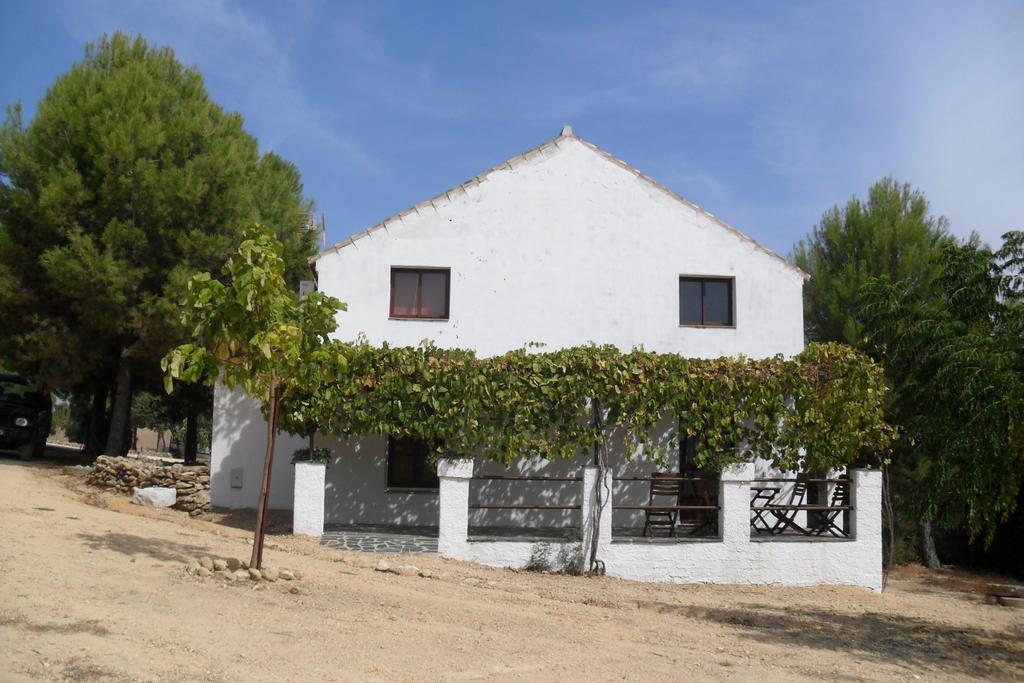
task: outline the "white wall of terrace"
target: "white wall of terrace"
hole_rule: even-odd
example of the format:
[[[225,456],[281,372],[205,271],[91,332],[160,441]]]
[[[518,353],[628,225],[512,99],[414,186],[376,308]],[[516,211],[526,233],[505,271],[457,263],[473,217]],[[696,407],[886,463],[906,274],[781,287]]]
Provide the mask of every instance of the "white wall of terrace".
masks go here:
[[[596,468],[588,466],[583,469],[579,526],[585,540],[594,534],[594,514],[600,486],[602,509],[598,555],[607,575],[639,581],[673,583],[763,584],[793,586],[826,585],[853,585],[880,591],[882,587],[882,531],[881,508],[882,474],[876,470],[852,470],[850,480],[851,502],[849,539],[820,536],[759,536],[751,534],[750,488],[755,472],[753,464],[728,467],[719,478],[719,538],[710,539],[615,539],[608,521],[614,498],[613,472],[608,470],[603,486]],[[473,473],[472,461],[441,462],[439,551],[443,556],[494,566],[525,568],[535,550],[536,543],[523,540],[474,540],[469,534],[469,488]],[[545,541],[545,547],[551,554],[574,550],[575,541]]]

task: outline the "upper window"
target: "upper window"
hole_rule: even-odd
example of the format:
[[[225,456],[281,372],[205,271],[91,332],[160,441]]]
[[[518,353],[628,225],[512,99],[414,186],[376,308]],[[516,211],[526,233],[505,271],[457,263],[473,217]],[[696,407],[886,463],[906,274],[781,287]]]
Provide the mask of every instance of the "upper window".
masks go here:
[[[400,268],[391,268],[391,284],[390,317],[395,318],[428,319],[449,319],[450,269]]]
[[[731,278],[684,277],[679,278],[679,319],[681,325],[694,325],[730,327],[735,325],[733,287],[735,281]]]
[[[438,489],[439,481],[435,466],[431,461],[431,447],[426,441],[414,438],[389,436],[387,447],[387,487],[407,489]]]

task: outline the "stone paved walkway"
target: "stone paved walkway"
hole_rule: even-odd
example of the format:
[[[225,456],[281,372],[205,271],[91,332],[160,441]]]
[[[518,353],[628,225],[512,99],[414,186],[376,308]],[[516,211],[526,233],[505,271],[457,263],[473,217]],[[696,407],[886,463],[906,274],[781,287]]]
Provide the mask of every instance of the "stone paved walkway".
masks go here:
[[[419,526],[354,525],[328,525],[321,539],[321,544],[328,547],[354,551],[382,553],[437,553],[438,531],[437,527]],[[470,541],[513,541],[537,543],[578,540],[578,533],[575,529],[555,528],[541,528],[473,527],[469,529]],[[613,532],[613,543],[638,543],[653,544],[710,541],[718,540],[717,534],[690,535],[682,531],[675,537],[641,537],[642,528],[616,528]],[[753,536],[751,540],[765,540]]]
[[[323,546],[355,551],[383,553],[437,553],[438,531],[437,527],[413,526],[360,525],[328,525],[321,539]],[[503,527],[471,527],[468,532],[471,540],[496,540],[530,542],[543,542],[560,541],[569,538],[579,538],[575,530],[553,528],[527,529]]]
[[[384,553],[437,553],[437,527],[404,527],[364,525],[327,527],[321,539],[321,544],[328,547],[354,551]]]

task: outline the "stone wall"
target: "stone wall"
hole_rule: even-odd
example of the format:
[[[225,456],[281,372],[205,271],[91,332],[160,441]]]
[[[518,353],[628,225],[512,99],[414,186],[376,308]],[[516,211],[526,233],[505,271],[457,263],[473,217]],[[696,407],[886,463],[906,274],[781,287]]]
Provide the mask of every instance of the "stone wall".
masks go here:
[[[158,461],[136,458],[99,456],[87,475],[86,482],[93,485],[110,488],[122,493],[131,494],[133,488],[156,486],[177,489],[177,501],[173,508],[188,512],[192,517],[210,511],[210,471],[208,465],[185,466],[181,464],[166,465]]]

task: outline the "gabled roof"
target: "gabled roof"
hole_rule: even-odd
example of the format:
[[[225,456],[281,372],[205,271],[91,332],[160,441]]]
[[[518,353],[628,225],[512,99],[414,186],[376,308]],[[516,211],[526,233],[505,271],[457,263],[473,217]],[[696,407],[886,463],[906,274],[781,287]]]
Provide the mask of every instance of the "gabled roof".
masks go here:
[[[355,243],[360,239],[391,224],[402,221],[404,217],[421,211],[430,207],[436,209],[436,203],[452,200],[454,193],[463,192],[487,179],[493,173],[503,170],[512,170],[522,163],[540,156],[553,149],[559,149],[559,144],[571,140],[576,141],[682,204],[703,215],[716,224],[747,242],[760,251],[775,259],[805,279],[809,279],[809,275],[769,249],[697,205],[685,199],[632,166],[576,135],[571,126],[566,125],[558,136],[500,164],[474,177],[455,187],[389,217],[370,227],[326,248],[310,259],[311,264],[323,256]]]

